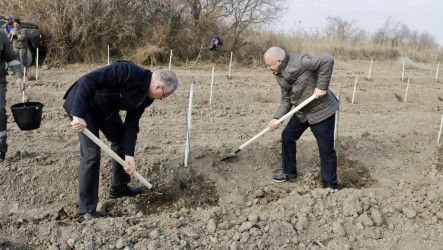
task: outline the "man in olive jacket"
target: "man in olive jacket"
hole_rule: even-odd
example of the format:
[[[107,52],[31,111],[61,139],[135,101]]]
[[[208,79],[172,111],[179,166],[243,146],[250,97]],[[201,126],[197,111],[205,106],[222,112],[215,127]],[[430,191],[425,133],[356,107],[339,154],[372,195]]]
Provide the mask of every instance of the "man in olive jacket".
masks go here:
[[[67,92],[64,97],[65,101],[63,106],[71,119],[71,126],[78,133],[81,157],[78,171],[79,185],[79,222],[86,220],[98,218],[96,211],[98,200],[100,157],[100,147],[81,132],[85,127],[98,137],[100,129],[111,143],[111,149],[129,164],[131,168],[125,169],[113,159],[112,161],[112,170],[113,174],[112,183],[109,194],[110,199],[125,196],[135,196],[141,193],[141,189],[136,187],[129,187],[130,175],[135,169],[134,153],[139,127],[139,121],[145,109],[152,104],[155,99],[161,100],[175,92],[178,86],[178,80],[174,71],[165,69],[152,72],[133,63],[124,61],[119,61],[91,72],[80,78]],[[124,122],[119,113],[123,109],[126,113]]]
[[[13,44],[14,50],[17,54],[19,57],[22,67],[27,67],[29,66],[27,61],[28,41],[28,33],[27,29],[22,28],[21,25],[21,21],[18,19],[14,19],[14,28],[8,35]]]
[[[287,54],[280,48],[276,47],[272,47],[263,55],[268,69],[272,71],[281,89],[282,97],[281,103],[269,125],[271,132],[280,126],[275,122],[284,115],[289,112],[292,106],[296,106],[307,99],[315,93],[316,99],[297,112],[290,120],[282,133],[282,164],[283,172],[271,175],[275,182],[294,181],[297,177],[296,142],[309,126],[317,141],[321,160],[321,172],[323,187],[337,189],[337,161],[336,152],[334,148],[334,137],[335,113],[339,107],[338,101],[333,94],[328,88],[332,74],[334,62],[333,57],[328,55],[311,56],[304,54],[295,54],[291,55]]]

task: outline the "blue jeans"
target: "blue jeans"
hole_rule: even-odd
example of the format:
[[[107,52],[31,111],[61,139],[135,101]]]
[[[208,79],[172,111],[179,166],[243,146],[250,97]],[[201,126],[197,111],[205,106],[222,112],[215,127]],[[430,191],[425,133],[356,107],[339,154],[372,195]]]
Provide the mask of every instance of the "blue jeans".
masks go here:
[[[317,124],[301,123],[295,114],[292,117],[282,133],[282,161],[283,173],[288,174],[297,173],[296,148],[296,142],[307,128],[310,127],[317,141],[321,162],[321,172],[322,182],[324,187],[337,188],[338,185],[337,180],[337,161],[336,152],[334,148],[334,136],[335,114],[330,117]]]
[[[100,147],[82,133],[80,131],[78,135],[80,143],[80,148],[81,158],[78,170],[79,190],[79,213],[94,212],[95,213],[98,201],[99,180],[100,160]],[[117,111],[116,113],[107,119],[98,118],[100,115],[88,113],[86,119],[87,127],[95,136],[99,137],[99,130],[101,130],[106,137],[111,143],[111,149],[122,158],[124,159],[123,155],[119,152],[122,147],[123,135],[124,129],[122,120]],[[126,184],[130,182],[130,176],[124,171],[123,167],[114,160],[112,160],[112,171],[113,175],[112,184],[114,186],[118,186]]]

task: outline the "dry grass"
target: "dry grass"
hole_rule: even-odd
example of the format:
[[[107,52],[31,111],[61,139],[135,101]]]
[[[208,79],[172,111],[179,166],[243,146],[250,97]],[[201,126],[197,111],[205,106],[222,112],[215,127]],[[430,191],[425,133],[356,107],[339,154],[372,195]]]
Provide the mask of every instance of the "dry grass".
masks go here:
[[[35,0],[31,1],[15,0],[11,2],[0,1],[0,7],[5,14],[20,18],[22,21],[36,23],[44,34],[48,49],[45,64],[58,64],[82,62],[91,63],[106,61],[107,45],[110,45],[112,61],[119,59],[129,59],[141,64],[167,64],[169,60],[169,50],[174,50],[174,62],[229,62],[230,51],[234,52],[235,63],[262,67],[263,54],[270,46],[280,46],[289,53],[330,54],[339,59],[395,59],[399,57],[406,57],[417,62],[435,62],[443,58],[443,49],[433,46],[432,38],[428,37],[424,44],[417,43],[379,42],[359,34],[362,33],[349,23],[349,29],[356,31],[345,37],[336,26],[338,35],[333,36],[325,31],[317,31],[311,34],[304,32],[273,33],[268,31],[253,31],[252,26],[243,28],[241,35],[232,33],[232,25],[228,21],[230,17],[215,5],[198,5],[202,1],[156,0],[149,1],[137,0],[130,1],[112,0]],[[211,38],[217,35],[223,38],[224,43],[216,53],[208,51]],[[336,17],[331,25],[339,26],[344,21]]]

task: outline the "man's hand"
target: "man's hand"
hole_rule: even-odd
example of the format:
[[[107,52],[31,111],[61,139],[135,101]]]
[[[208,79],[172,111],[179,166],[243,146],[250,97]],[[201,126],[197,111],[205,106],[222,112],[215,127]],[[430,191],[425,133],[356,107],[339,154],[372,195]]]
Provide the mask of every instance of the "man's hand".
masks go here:
[[[71,125],[73,129],[79,132],[82,132],[84,128],[86,128],[87,125],[84,119],[74,116],[73,115],[73,120],[71,121]]]
[[[316,95],[316,99],[318,99],[325,95],[327,91],[326,90],[318,89],[320,88],[315,88],[314,93]]]
[[[277,123],[278,119],[272,119],[269,124],[270,131],[274,131],[275,129],[279,128],[280,124]]]
[[[135,168],[135,163],[134,158],[133,156],[129,156],[125,155],[125,161],[130,167],[131,168],[126,168],[124,169],[127,174],[132,174],[134,172]]]
[[[17,78],[16,80],[17,88],[20,90],[18,91],[23,91],[25,88],[25,84],[22,78]]]

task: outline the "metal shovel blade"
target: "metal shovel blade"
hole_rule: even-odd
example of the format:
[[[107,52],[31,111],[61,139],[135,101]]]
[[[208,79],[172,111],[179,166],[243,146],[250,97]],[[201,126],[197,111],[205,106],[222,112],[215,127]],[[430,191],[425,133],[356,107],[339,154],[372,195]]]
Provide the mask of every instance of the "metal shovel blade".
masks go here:
[[[150,190],[156,194],[159,195],[164,195],[164,193],[159,191],[153,187],[150,189]]]
[[[226,155],[226,157],[220,160],[223,161],[233,157],[240,151],[242,150],[240,149],[236,149],[236,150]]]

